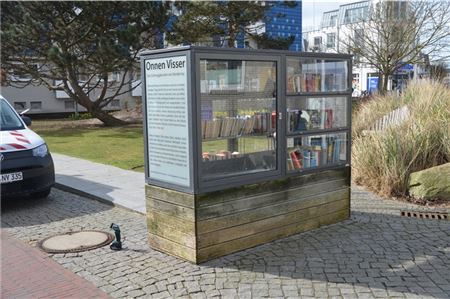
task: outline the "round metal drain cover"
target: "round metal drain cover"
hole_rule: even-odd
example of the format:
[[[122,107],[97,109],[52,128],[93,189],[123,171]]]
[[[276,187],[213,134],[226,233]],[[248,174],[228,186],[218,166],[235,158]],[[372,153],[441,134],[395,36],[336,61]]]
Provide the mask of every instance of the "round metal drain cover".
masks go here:
[[[49,237],[39,242],[39,246],[46,252],[51,253],[68,253],[85,251],[94,249],[105,246],[110,243],[114,240],[114,236],[111,234],[106,232],[91,230],[84,230],[86,231],[70,232],[50,237]]]

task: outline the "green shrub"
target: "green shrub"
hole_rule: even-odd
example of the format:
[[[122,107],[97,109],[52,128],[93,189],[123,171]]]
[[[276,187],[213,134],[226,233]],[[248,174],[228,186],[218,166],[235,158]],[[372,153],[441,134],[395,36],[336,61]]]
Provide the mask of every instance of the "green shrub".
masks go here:
[[[93,117],[91,113],[87,112],[83,113],[77,113],[79,114],[74,113],[69,116],[69,119],[73,120],[77,120],[92,119]]]
[[[371,101],[362,105],[354,114],[352,132],[353,136],[352,153],[352,174],[354,182],[366,186],[370,189],[384,196],[407,196],[408,179],[410,173],[445,163],[450,162],[450,90],[439,83],[428,81],[412,82],[402,95],[398,96],[393,95],[377,96]],[[363,130],[380,118],[395,109],[406,105],[410,111],[410,117],[400,125],[391,127],[384,131],[367,134],[363,134]]]

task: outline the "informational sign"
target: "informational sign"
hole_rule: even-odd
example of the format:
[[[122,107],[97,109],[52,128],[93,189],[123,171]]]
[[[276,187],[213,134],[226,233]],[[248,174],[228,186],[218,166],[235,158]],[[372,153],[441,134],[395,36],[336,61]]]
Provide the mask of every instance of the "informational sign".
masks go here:
[[[368,81],[368,89],[369,93],[374,92],[378,90],[378,77],[371,77],[367,79]]]
[[[187,69],[187,65],[186,56],[171,57],[154,59],[146,59],[144,64],[145,72],[145,82],[147,114],[147,137],[149,176],[153,179],[178,185],[190,187],[190,168],[189,133]]]

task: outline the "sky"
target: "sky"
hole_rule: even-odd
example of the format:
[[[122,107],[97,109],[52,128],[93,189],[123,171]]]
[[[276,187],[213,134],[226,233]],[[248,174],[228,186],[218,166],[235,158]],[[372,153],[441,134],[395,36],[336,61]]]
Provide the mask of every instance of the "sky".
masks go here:
[[[362,1],[360,0],[334,0],[336,1],[328,0],[302,0],[302,26],[304,30],[312,26],[316,27],[320,25],[322,14],[327,11],[338,9],[340,5],[345,4]]]

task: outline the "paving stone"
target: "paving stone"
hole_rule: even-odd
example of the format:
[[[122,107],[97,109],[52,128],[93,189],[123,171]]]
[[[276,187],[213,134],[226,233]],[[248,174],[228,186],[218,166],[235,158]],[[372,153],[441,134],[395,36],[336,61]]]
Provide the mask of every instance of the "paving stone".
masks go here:
[[[171,297],[170,293],[166,291],[158,293],[152,295],[152,299],[156,299],[169,298]]]
[[[142,289],[146,294],[150,295],[158,292],[158,290],[156,286],[155,285],[151,285],[149,286],[148,286]]]
[[[2,205],[1,227],[12,235],[34,246],[43,238],[72,230],[91,229],[110,231],[109,226],[113,221],[120,225],[124,239],[124,250],[115,252],[106,247],[75,254],[54,254],[48,256],[69,270],[92,282],[114,298],[174,298],[193,297],[203,298],[226,297],[235,298],[287,297],[374,298],[450,298],[450,222],[403,218],[398,216],[401,209],[415,207],[405,203],[383,200],[359,188],[352,190],[352,218],[347,221],[259,246],[199,265],[194,265],[148,248],[145,216],[107,205],[55,189],[48,198],[32,203],[25,201]]]
[[[127,292],[127,296],[134,298],[137,297],[145,295],[145,292],[142,290],[133,290],[129,292]]]

